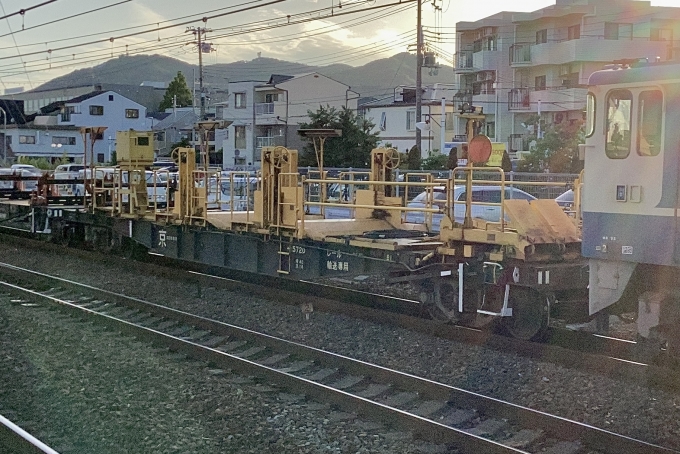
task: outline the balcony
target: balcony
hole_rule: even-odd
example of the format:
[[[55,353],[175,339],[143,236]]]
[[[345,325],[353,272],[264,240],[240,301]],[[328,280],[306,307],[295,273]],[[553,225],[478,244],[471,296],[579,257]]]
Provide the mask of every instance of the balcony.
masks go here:
[[[275,102],[255,103],[255,107],[256,125],[270,125],[285,124],[287,115],[286,102],[276,101]]]
[[[574,110],[581,111],[585,109],[587,88],[572,88],[565,86],[559,86],[557,87],[549,87],[545,90],[532,91],[529,96],[530,105],[532,109],[537,111],[539,99],[541,102],[541,108],[542,112],[558,112]]]
[[[282,136],[265,136],[261,137],[256,137],[256,146],[258,153],[260,152],[263,147],[275,146],[282,145],[284,137]]]
[[[473,99],[473,93],[471,89],[461,90],[456,93],[453,98],[454,106],[454,110],[460,110],[464,104],[472,105]]]
[[[508,93],[508,109],[511,111],[528,111],[531,109],[530,98],[530,92],[529,88],[513,88]]]
[[[511,89],[508,93],[508,107],[510,111],[538,111],[538,102],[541,102],[541,112],[582,111],[585,107],[585,101],[587,89],[583,88],[573,88],[562,86],[539,90],[535,90],[528,88],[519,88]]]
[[[256,116],[269,115],[273,115],[274,113],[274,104],[273,102],[271,103],[256,103],[255,106],[255,110]]]
[[[521,66],[529,66],[532,62],[532,55],[531,51],[532,45],[529,43],[521,43],[517,44],[510,45],[510,64],[512,67]]]
[[[608,62],[619,59],[628,58],[640,58],[661,56],[665,58],[668,52],[670,41],[651,41],[647,39],[631,39],[607,40],[602,37],[582,37],[577,39],[555,42],[550,42],[531,46],[531,65],[564,64],[572,62]]]
[[[455,59],[456,65],[454,69],[455,72],[458,73],[470,72],[474,70],[473,61],[473,56],[474,52],[471,50],[462,50],[455,54]]]

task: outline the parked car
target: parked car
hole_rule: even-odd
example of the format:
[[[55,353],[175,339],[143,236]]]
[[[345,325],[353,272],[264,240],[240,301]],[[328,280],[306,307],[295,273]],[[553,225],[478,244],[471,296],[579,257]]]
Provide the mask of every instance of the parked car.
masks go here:
[[[12,166],[12,168],[4,168],[0,169],[0,175],[11,179],[4,179],[0,181],[0,194],[9,196],[11,198],[28,198],[33,191],[37,189],[37,176],[41,175],[41,173],[37,174],[33,171],[29,169],[19,167],[19,168]],[[26,177],[31,178],[25,180],[13,179],[17,177]]]
[[[482,205],[478,203],[501,203],[501,186],[472,186],[472,217],[491,222],[498,222],[500,218],[500,205]],[[435,209],[439,208],[440,212],[432,214],[432,231],[439,231],[439,224],[444,215],[447,196],[445,187],[433,187],[431,208]],[[462,184],[453,188],[453,200],[460,203],[454,203],[453,211],[456,222],[463,223],[465,216],[466,187]],[[505,199],[520,199],[529,201],[537,198],[515,187],[505,186]],[[407,207],[420,208],[427,208],[427,203],[430,193],[424,191],[407,204]],[[405,215],[405,222],[414,223],[425,223],[426,212],[407,211]]]
[[[35,166],[27,164],[14,164],[9,168],[16,170],[22,170],[24,175],[28,174],[27,173],[27,172],[31,174],[31,175],[42,176],[43,172]]]
[[[572,189],[569,189],[554,199],[558,204],[560,206],[564,208],[571,208],[574,204],[574,193]]]

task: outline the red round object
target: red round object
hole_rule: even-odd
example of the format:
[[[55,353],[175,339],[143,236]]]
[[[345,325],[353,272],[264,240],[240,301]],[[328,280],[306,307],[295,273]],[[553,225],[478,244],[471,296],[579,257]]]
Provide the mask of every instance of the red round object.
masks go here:
[[[491,155],[492,151],[492,144],[490,140],[487,136],[483,135],[477,135],[469,142],[468,149],[468,156],[471,161],[475,163],[483,163],[487,162]]]

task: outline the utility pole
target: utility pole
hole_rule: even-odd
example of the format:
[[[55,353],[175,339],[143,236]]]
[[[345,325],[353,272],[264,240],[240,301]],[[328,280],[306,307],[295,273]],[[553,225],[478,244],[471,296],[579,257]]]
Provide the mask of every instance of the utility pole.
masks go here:
[[[421,122],[422,108],[422,77],[423,53],[422,16],[422,0],[418,0],[417,5],[417,43],[416,45],[417,49],[416,56],[417,54],[416,75],[416,110],[415,117],[416,115],[415,123]],[[421,130],[416,127],[416,144],[422,158],[422,143]]]
[[[205,120],[205,103],[206,97],[203,84],[203,67],[202,56],[205,45],[209,52],[212,50],[211,43],[205,43],[202,39],[202,35],[213,30],[210,29],[191,27],[187,27],[187,32],[191,32],[198,37],[196,43],[198,47],[199,63],[199,84],[200,106],[200,116],[199,120],[201,121]]]

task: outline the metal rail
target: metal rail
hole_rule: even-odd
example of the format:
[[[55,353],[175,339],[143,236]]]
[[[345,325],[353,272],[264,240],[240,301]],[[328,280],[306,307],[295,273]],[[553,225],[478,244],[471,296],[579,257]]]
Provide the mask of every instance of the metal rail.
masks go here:
[[[241,292],[286,304],[299,306],[303,294],[305,301],[313,305],[314,310],[340,314],[369,321],[388,324],[458,342],[482,346],[500,351],[554,363],[573,368],[672,392],[680,391],[680,375],[673,363],[658,365],[641,362],[636,351],[636,343],[579,332],[551,328],[544,343],[528,342],[469,327],[444,324],[423,318],[422,306],[419,302],[390,296],[305,281],[292,281],[235,271],[223,274],[225,270],[183,262],[179,268],[176,262],[163,257],[149,256],[145,264],[79,249],[68,249],[69,253],[87,260],[105,260],[107,264],[117,260],[125,267],[133,267],[137,272],[191,283],[198,287],[214,287],[226,290]],[[0,234],[3,241],[25,244],[29,243],[40,249],[61,253],[65,248],[53,244],[16,237],[22,232],[16,231],[9,235]]]
[[[42,442],[0,414],[0,452],[16,454],[60,454]]]
[[[11,292],[32,300],[39,299],[112,325],[117,329],[155,343],[163,343],[172,349],[226,368],[263,377],[321,400],[334,403],[344,409],[399,426],[422,438],[438,443],[450,443],[470,453],[520,453],[534,443],[552,443],[544,437],[606,453],[670,453],[675,451],[583,424],[404,373],[224,323],[212,320],[87,285],[5,264],[0,264],[0,273],[35,284],[41,280],[78,293],[59,296],[40,292],[8,282],[0,283]],[[503,424],[500,417],[512,426],[507,444],[479,436],[486,433],[483,425]],[[358,385],[366,381],[383,388],[382,392],[372,395],[368,388]],[[420,399],[420,405],[409,403],[397,403],[405,395],[413,395]],[[300,360],[277,367],[276,363],[288,355]],[[336,373],[342,374],[335,384],[325,384],[321,381]],[[460,419],[460,412],[479,416],[482,422],[472,423],[472,417]],[[434,401],[436,410],[428,412],[413,408],[432,407]],[[314,372],[299,363],[318,366]],[[266,356],[255,360],[257,354],[266,350]],[[457,414],[459,422],[448,423]],[[83,299],[79,295],[88,295],[91,299]],[[382,395],[389,389],[392,395]]]

